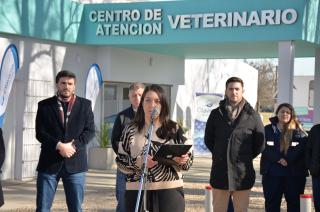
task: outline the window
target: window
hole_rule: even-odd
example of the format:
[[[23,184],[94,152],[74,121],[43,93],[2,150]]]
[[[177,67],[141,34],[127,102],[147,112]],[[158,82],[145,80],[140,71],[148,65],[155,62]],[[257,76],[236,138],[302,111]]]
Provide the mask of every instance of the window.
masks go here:
[[[129,100],[129,96],[128,98],[129,92],[129,88],[128,87],[124,87],[123,90],[123,100]]]
[[[104,100],[116,100],[116,95],[117,89],[116,85],[110,85],[106,84],[105,86],[104,93]]]

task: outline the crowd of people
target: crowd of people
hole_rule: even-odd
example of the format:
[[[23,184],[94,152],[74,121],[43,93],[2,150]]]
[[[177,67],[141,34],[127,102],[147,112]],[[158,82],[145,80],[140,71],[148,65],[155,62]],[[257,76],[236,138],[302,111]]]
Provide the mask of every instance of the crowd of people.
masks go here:
[[[213,199],[213,208],[215,212],[235,211],[240,212],[248,211],[250,192],[255,183],[256,174],[253,165],[253,160],[261,153],[260,168],[266,212],[279,212],[283,195],[289,212],[300,211],[300,195],[304,193],[307,175],[311,174],[315,211],[320,212],[320,125],[315,125],[308,133],[304,130],[296,115],[293,106],[287,103],[279,104],[275,111],[275,116],[270,118],[270,123],[264,127],[260,116],[243,97],[244,87],[242,79],[233,76],[226,81],[225,96],[217,108],[212,110],[208,118],[205,130],[204,143],[212,154],[212,166],[210,176]],[[163,145],[183,145],[192,143],[184,136],[183,128],[170,118],[170,108],[164,91],[161,86],[155,84],[146,86],[141,83],[133,83],[129,88],[130,107],[120,112],[116,117],[112,132],[112,146],[116,154],[117,172],[116,184],[117,212],[143,211],[160,212],[185,212],[183,181],[183,172],[188,171],[194,161],[192,148],[181,154],[160,161],[154,156]],[[85,175],[87,169],[87,144],[93,138],[95,131],[93,114],[90,101],[75,95],[76,75],[69,71],[61,71],[56,76],[56,85],[57,93],[52,97],[39,102],[36,120],[36,137],[41,144],[41,151],[38,165],[36,207],[38,212],[50,211],[58,183],[62,178],[68,211],[81,211],[84,197]],[[4,159],[4,148],[1,128],[0,131],[0,168]],[[3,205],[3,197],[0,183],[0,205]]]
[[[280,104],[275,111],[275,116],[270,119],[270,123],[264,127],[260,116],[243,97],[244,87],[242,79],[235,77],[230,77],[226,82],[225,97],[211,113],[207,121],[204,139],[205,144],[212,154],[212,167],[210,177],[210,183],[213,188],[213,207],[216,212],[233,211],[243,212],[248,210],[250,191],[255,182],[255,171],[253,167],[253,159],[261,154],[260,172],[262,176],[263,193],[265,200],[265,211],[270,212],[280,211],[281,200],[284,195],[287,205],[288,212],[300,211],[299,196],[304,193],[304,189],[309,170],[312,176],[314,203],[316,211],[320,211],[320,125],[314,126],[308,134],[303,128],[298,120],[293,107],[287,103]],[[161,146],[171,144],[185,144],[189,143],[181,127],[177,123],[170,119],[170,108],[164,91],[160,85],[150,85],[145,87],[143,83],[134,83],[129,88],[129,98],[131,106],[118,114],[115,121],[112,133],[112,146],[117,155],[116,160],[118,168],[116,182],[117,212],[142,211],[166,212],[170,211],[183,212],[185,208],[182,171],[186,171],[191,167],[193,160],[193,153],[191,149],[184,154],[171,158],[172,163],[154,160],[154,156]],[[37,188],[37,211],[50,211],[56,188],[61,177],[63,181],[69,211],[81,211],[84,193],[85,172],[87,171],[86,154],[86,145],[93,136],[94,130],[93,115],[90,102],[75,95],[76,76],[71,72],[67,71],[60,71],[56,77],[57,94],[53,97],[39,102],[36,123],[36,135],[42,146],[38,167]],[[143,192],[140,184],[144,180]],[[142,180],[144,170],[147,170]]]
[[[116,161],[118,166],[116,182],[117,211],[135,211],[136,207],[139,211],[143,208],[149,211],[172,211],[181,212],[185,211],[182,171],[186,171],[191,167],[193,160],[193,154],[191,150],[171,158],[166,162],[159,162],[153,159],[155,154],[163,145],[182,145],[189,142],[185,136],[181,127],[177,123],[170,119],[170,108],[164,91],[160,85],[151,85],[146,87],[141,83],[133,83],[129,89],[129,98],[131,106],[118,114],[114,124],[112,135],[112,146],[117,155]],[[81,212],[84,196],[85,174],[88,169],[87,164],[87,144],[93,138],[95,130],[93,114],[90,101],[75,95],[76,83],[76,77],[74,73],[65,70],[58,73],[56,77],[56,85],[57,93],[52,97],[39,102],[36,118],[36,137],[41,144],[41,151],[38,165],[36,205],[36,212],[47,212],[51,210],[52,204],[60,178],[63,182],[68,211]],[[141,195],[145,198],[138,198],[141,176],[145,166],[147,171],[144,185],[146,193]]]
[[[287,212],[300,211],[300,195],[303,194],[309,170],[312,176],[314,203],[316,211],[320,211],[319,203],[320,193],[320,132],[320,125],[314,126],[308,135],[298,120],[293,107],[287,103],[280,104],[275,111],[275,116],[270,118],[270,123],[264,127],[260,116],[243,97],[244,87],[242,79],[235,77],[231,77],[226,82],[225,98],[220,102],[219,106],[212,111],[207,121],[204,140],[205,144],[212,154],[212,167],[210,177],[210,183],[213,188],[213,211],[248,211],[250,191],[255,182],[255,171],[253,167],[253,159],[261,154],[260,172],[262,176],[263,193],[265,200],[265,211],[272,212],[280,211],[283,195],[287,204]],[[148,172],[147,179],[147,195],[146,210],[151,211],[184,211],[184,204],[182,180],[179,170],[188,170],[192,163],[192,152],[174,159],[178,163],[174,165],[162,164],[153,160],[153,156],[160,146],[167,143],[186,143],[181,127],[169,119],[168,107],[162,88],[156,85],[146,86],[141,96],[141,101],[138,107],[131,106],[137,114],[130,117],[130,124],[124,124],[124,118],[120,118],[123,112],[119,113],[117,121],[122,120],[122,125],[117,124],[113,131],[123,132],[118,134],[118,139],[113,139],[113,146],[117,146],[117,162],[119,171],[125,174],[126,186],[121,187],[125,197],[118,202],[117,212],[134,210],[136,203],[138,186],[142,172],[142,157],[145,153],[147,142],[146,130],[150,124],[152,108],[158,107],[161,112],[155,123],[155,128],[152,139],[151,149],[148,154],[147,163]],[[140,201],[139,206],[143,205]]]

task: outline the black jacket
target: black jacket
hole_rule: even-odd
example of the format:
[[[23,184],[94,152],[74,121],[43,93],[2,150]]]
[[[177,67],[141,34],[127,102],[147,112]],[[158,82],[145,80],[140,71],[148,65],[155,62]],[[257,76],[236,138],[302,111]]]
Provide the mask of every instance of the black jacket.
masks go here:
[[[111,138],[112,147],[115,153],[117,154],[118,152],[118,147],[120,139],[120,138],[125,127],[128,124],[134,119],[135,113],[132,107],[132,106],[124,110],[119,113],[118,114],[115,120],[113,127]]]
[[[290,146],[286,155],[285,155],[279,151],[280,144],[278,139],[276,139],[276,134],[275,130],[276,130],[277,118],[270,118],[271,124],[265,126],[265,133],[266,147],[263,152],[261,157],[260,166],[260,174],[264,175],[268,175],[271,169],[275,167],[274,165],[277,164],[280,159],[283,158],[288,162],[288,166],[289,174],[293,176],[302,175],[308,175],[307,170],[305,164],[305,155],[307,140],[307,135],[299,129],[293,130],[292,140]]]
[[[320,178],[320,124],[317,124],[312,127],[309,133],[309,135],[307,145],[307,151],[306,155],[307,163],[307,167],[309,168],[310,174],[314,177],[316,177]]]
[[[51,173],[56,173],[59,171],[63,164],[65,164],[66,170],[70,173],[75,173],[87,171],[87,153],[86,147],[88,143],[94,136],[95,130],[93,113],[91,107],[91,102],[88,100],[77,96],[71,112],[66,130],[64,128],[60,118],[59,117],[59,110],[56,96],[55,96],[39,102],[36,118],[36,138],[41,144],[41,151],[37,169],[37,171],[45,171]],[[65,158],[60,155],[56,149],[56,145],[60,141],[64,143],[72,141],[70,140],[75,139],[76,153],[70,158]]]
[[[5,148],[3,136],[1,127],[0,130],[0,171],[1,169],[5,159]],[[4,203],[4,199],[2,187],[1,182],[0,180],[0,208]]]
[[[242,110],[237,118],[233,123],[229,120],[225,106],[225,100],[222,100],[219,107],[211,111],[211,113],[207,121],[205,132],[204,142],[212,154],[212,166],[210,179],[210,183],[214,188],[226,190],[245,190],[253,187],[255,180],[255,172],[253,166],[253,159],[263,151],[265,143],[264,140],[264,128],[260,117],[249,104],[246,102]]]

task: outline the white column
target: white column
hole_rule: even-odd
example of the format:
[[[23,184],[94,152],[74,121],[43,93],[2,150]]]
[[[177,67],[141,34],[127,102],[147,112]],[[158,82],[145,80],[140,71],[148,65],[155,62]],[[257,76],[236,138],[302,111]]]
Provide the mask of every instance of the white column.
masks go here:
[[[315,65],[314,82],[314,108],[313,123],[319,123],[320,121],[320,48],[317,48],[315,52]]]
[[[278,47],[278,75],[277,88],[278,92],[277,97],[277,104],[280,104],[285,102],[288,103],[292,104],[293,100],[293,84],[294,66],[295,46],[293,42],[294,41],[282,41],[284,42],[279,42]]]

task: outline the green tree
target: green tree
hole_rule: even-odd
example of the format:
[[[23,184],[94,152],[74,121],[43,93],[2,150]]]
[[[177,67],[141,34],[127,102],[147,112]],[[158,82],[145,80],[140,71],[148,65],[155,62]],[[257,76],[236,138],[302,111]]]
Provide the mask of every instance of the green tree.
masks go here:
[[[275,99],[277,91],[277,74],[276,69],[275,60],[271,59],[266,59],[262,60],[254,60],[247,63],[258,70],[258,92],[257,105],[257,109],[263,111],[272,112],[274,109]]]

